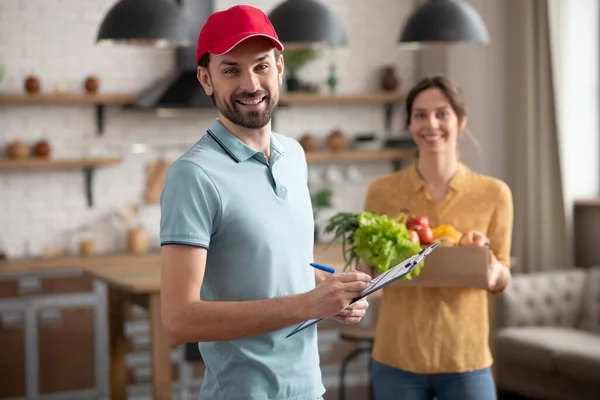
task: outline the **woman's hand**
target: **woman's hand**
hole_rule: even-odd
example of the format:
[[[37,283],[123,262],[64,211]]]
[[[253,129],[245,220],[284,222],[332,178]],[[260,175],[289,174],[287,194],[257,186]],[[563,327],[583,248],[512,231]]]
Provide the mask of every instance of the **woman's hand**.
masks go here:
[[[508,283],[510,276],[509,270],[503,265],[499,262],[491,250],[489,252],[490,256],[488,268],[488,290],[493,293],[498,293],[504,290]]]

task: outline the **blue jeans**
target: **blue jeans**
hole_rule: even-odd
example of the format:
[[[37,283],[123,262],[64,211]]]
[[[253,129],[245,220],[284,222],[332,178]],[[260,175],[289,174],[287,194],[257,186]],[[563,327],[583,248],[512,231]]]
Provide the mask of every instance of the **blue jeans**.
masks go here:
[[[497,400],[495,385],[490,367],[489,368],[463,373],[425,374],[417,374],[408,372],[373,361],[372,370],[372,381],[375,400],[431,400],[435,397],[439,400]]]

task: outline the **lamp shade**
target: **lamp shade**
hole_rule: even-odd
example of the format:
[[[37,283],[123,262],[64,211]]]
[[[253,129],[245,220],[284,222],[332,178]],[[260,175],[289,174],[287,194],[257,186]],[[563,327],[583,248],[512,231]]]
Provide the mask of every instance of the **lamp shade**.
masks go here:
[[[120,0],[109,10],[101,24],[97,37],[97,42],[110,44],[117,43],[158,47],[165,47],[184,46],[190,44],[190,37],[189,25],[182,12],[172,0]]]
[[[469,4],[461,0],[431,0],[420,7],[408,18],[399,40],[403,45],[414,45],[421,46],[429,44],[451,43],[464,42],[485,44],[489,43],[489,35],[484,22],[475,9]]]
[[[322,44],[333,46],[343,46],[347,44],[347,38],[343,25],[336,15],[323,5],[314,0],[286,0],[272,10],[268,16],[279,38],[286,46],[295,47],[305,47]]]

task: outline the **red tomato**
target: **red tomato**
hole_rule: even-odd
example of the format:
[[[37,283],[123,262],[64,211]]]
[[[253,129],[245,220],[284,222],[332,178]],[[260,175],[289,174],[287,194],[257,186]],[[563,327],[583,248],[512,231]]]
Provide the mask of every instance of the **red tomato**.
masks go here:
[[[423,245],[428,245],[433,243],[434,237],[433,233],[430,227],[428,226],[416,225],[411,228],[411,229],[416,231],[418,235],[420,243]]]
[[[429,221],[427,217],[422,215],[420,216],[414,216],[408,219],[406,223],[406,228],[410,229],[416,226],[429,227]]]

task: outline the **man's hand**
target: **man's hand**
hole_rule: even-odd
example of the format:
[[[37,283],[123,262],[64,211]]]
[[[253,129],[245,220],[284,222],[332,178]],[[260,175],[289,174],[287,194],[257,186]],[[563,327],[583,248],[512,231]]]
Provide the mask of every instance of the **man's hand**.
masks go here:
[[[350,272],[337,272],[328,276],[325,280],[314,289],[308,293],[310,299],[307,305],[310,318],[332,317],[346,311],[352,300],[360,295],[371,279],[370,275],[357,271]],[[359,308],[348,312],[350,314],[365,314]]]
[[[363,272],[367,274],[373,278],[374,278],[381,274],[378,270],[373,267],[372,267],[366,263],[363,259],[359,259],[358,263],[357,264],[357,271],[359,271]]]
[[[346,324],[356,324],[360,322],[363,316],[364,316],[369,305],[366,297],[350,305],[332,318],[339,322]]]

